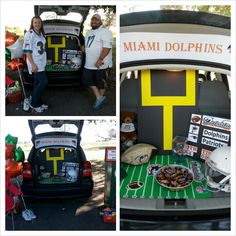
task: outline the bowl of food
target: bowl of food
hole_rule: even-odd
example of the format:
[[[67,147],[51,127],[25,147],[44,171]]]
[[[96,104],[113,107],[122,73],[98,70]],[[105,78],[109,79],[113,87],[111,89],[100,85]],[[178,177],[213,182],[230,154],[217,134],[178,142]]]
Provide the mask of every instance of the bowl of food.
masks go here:
[[[160,168],[157,172],[155,177],[157,182],[162,186],[171,190],[172,190],[176,191],[181,190],[189,186],[193,181],[193,174],[191,170],[189,168],[179,165],[171,164],[173,165],[167,165]]]

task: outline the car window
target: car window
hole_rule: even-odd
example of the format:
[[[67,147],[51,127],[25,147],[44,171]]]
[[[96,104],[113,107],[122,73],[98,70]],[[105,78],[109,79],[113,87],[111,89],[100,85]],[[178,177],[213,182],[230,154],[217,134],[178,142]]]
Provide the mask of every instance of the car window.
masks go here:
[[[47,132],[68,132],[77,134],[78,130],[78,128],[73,124],[65,124],[63,125],[59,128],[54,128],[52,127],[48,124],[41,124],[43,125],[38,125],[35,129],[36,136],[37,134],[41,134]]]
[[[43,21],[46,20],[52,20],[57,19],[68,20],[77,22],[81,22],[82,21],[82,17],[81,14],[75,12],[71,12],[69,13],[65,16],[61,16],[56,14],[56,13],[52,11],[50,12],[43,12],[40,17]]]

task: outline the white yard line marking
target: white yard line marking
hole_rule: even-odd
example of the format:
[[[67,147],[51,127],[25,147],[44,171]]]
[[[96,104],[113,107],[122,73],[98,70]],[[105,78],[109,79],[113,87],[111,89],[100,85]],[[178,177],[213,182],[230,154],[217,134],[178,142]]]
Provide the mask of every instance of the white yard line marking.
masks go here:
[[[159,184],[159,194],[158,198],[161,199],[162,199],[162,188]],[[163,165],[163,154],[161,157],[161,165]]]
[[[169,189],[166,197],[166,198],[170,199],[171,198],[170,191]],[[170,165],[170,156],[168,154],[167,158],[168,156],[168,160],[167,164]]]
[[[191,187],[193,195],[193,198],[197,198],[195,196],[194,188],[193,190],[193,184],[191,182]],[[187,164],[188,166],[187,167],[189,168],[189,162],[187,157]]]
[[[142,172],[143,166],[142,164],[141,168],[138,179],[138,181],[140,181],[140,177]],[[134,198],[137,198],[137,195],[136,194],[138,189],[136,189],[133,196],[132,197],[134,196]]]
[[[132,183],[132,181],[136,168],[136,167],[135,165],[131,176],[130,183]],[[128,193],[129,189],[127,189],[126,192],[125,196],[128,196]],[[133,191],[133,190],[132,189],[132,191]]]
[[[146,175],[144,183],[145,186],[144,186],[142,194],[140,197],[141,198],[145,198],[144,193],[145,193],[147,184],[146,185],[148,174],[147,172]]]
[[[155,177],[153,174],[152,187],[151,193],[152,191],[152,193],[150,197],[148,198],[154,198],[153,193],[154,189],[154,185]],[[156,163],[156,161],[157,157],[154,162],[154,166]]]
[[[145,183],[144,181],[145,187],[143,189],[142,196],[141,194],[140,198],[145,198],[144,194],[146,190],[147,184],[146,184],[148,176],[149,178],[150,176],[149,177],[147,172],[146,174]],[[151,165],[150,162],[149,162],[147,166]]]
[[[187,193],[185,188],[184,190],[184,198],[187,199],[188,198]]]
[[[124,196],[123,194],[123,198],[127,198],[128,197],[127,193],[127,189],[126,186],[124,186],[126,190],[126,192]],[[128,167],[126,171],[128,174],[128,172],[130,165],[128,165]],[[124,178],[122,181],[124,182]],[[123,183],[122,182],[122,184],[123,184]]]
[[[125,178],[121,181],[121,183],[120,187],[121,189],[124,182]],[[125,171],[128,172],[129,166],[131,165],[128,165],[128,168],[127,166]]]

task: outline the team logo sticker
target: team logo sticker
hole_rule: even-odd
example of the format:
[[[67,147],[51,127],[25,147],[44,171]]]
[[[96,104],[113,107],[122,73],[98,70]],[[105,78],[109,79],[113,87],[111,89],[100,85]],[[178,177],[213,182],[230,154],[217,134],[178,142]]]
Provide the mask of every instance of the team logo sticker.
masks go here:
[[[149,165],[147,168],[148,177],[149,176],[155,176],[156,175],[158,170],[163,166],[159,164],[151,164],[153,165]]]
[[[136,181],[132,182],[127,185],[127,189],[132,190],[137,190],[143,187],[144,185],[144,183],[139,181]]]
[[[199,131],[200,127],[196,125],[192,125],[191,123],[189,130],[189,133],[197,135],[199,134]]]
[[[201,115],[193,114],[192,113],[191,119],[191,123],[198,124],[202,123],[201,122]]]
[[[202,123],[203,126],[211,127],[213,128],[229,131],[231,130],[231,121],[229,120],[216,117],[208,116],[203,116]]]
[[[189,133],[188,136],[188,141],[192,142],[197,143],[198,139],[198,136],[194,134]]]

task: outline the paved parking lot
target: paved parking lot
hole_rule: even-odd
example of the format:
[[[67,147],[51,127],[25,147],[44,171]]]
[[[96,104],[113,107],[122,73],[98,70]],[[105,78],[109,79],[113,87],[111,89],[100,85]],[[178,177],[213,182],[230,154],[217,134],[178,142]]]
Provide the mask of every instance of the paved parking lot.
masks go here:
[[[94,184],[94,188],[93,195],[88,199],[72,198],[74,199],[58,199],[44,200],[40,199],[36,200],[32,200],[26,199],[27,208],[31,209],[37,217],[36,219],[30,222],[25,221],[20,214],[14,216],[15,226],[15,230],[22,230],[26,231],[31,230],[99,230],[115,230],[116,227],[115,224],[109,223],[104,223],[100,215],[100,211],[105,208],[104,203],[104,181],[105,173],[104,164],[105,166],[104,160],[94,159],[89,161],[93,162],[92,163]],[[11,219],[10,217],[6,217],[6,230],[12,230]]]

